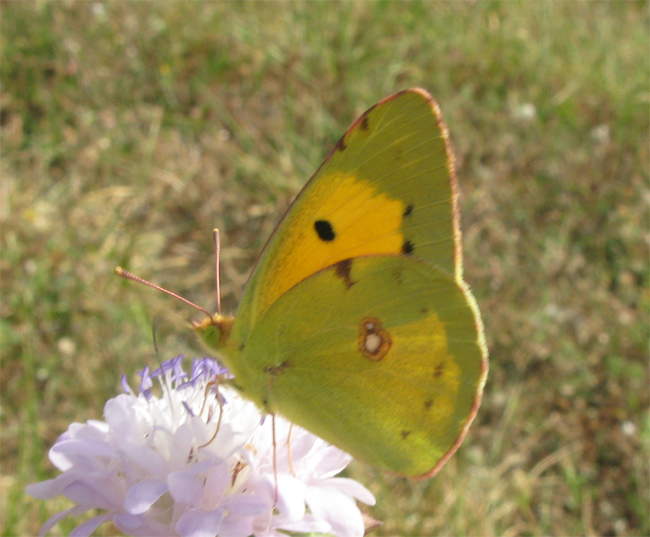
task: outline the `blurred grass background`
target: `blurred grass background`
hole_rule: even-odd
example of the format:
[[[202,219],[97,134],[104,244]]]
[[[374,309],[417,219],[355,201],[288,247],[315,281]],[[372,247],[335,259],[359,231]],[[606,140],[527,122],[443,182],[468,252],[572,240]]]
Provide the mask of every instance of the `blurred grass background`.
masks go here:
[[[648,409],[648,188],[650,83],[648,2],[205,2],[64,2],[4,2],[1,6],[0,122],[2,135],[1,184],[1,450],[0,494],[2,535],[34,535],[48,516],[69,506],[65,501],[37,502],[24,494],[24,484],[55,476],[46,451],[71,422],[101,417],[104,401],[120,392],[119,377],[156,362],[151,333],[155,329],[162,358],[203,353],[184,323],[201,316],[168,297],[113,276],[112,268],[119,264],[210,309],[215,308],[212,228],[221,228],[225,311],[234,311],[254,259],[282,213],[353,119],[383,96],[414,85],[428,89],[440,103],[455,145],[460,183],[466,276],[483,311],[492,364],[483,407],[462,449],[436,478],[422,483],[392,478],[358,463],[349,472],[376,493],[379,502],[369,513],[385,523],[374,535],[648,535],[648,464],[650,433]],[[80,521],[63,522],[52,534],[66,534]]]

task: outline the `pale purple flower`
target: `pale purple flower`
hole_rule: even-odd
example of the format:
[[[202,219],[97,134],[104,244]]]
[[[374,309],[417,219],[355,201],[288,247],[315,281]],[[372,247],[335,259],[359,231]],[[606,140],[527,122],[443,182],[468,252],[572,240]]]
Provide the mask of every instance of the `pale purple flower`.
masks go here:
[[[271,418],[265,419],[254,404],[240,397],[236,391],[222,384],[229,374],[213,359],[194,360],[190,374],[184,372],[180,355],[150,373],[147,367],[140,372],[141,380],[137,395],[123,378],[124,393],[108,401],[104,409],[105,421],[89,420],[85,424],[73,423],[49,451],[49,459],[62,473],[52,480],[29,485],[26,492],[38,499],[48,499],[62,495],[75,502],[75,506],[50,518],[41,529],[42,536],[63,518],[96,509],[102,513],[76,527],[71,536],[88,536],[102,523],[110,521],[124,533],[135,536],[236,537],[287,536],[286,532],[303,533],[317,532],[345,537],[361,537],[364,532],[363,518],[355,500],[374,505],[374,497],[365,487],[350,479],[334,477],[352,460],[349,455],[280,417],[275,416],[276,444],[274,449]],[[157,378],[161,388],[159,396],[155,394],[154,382]]]

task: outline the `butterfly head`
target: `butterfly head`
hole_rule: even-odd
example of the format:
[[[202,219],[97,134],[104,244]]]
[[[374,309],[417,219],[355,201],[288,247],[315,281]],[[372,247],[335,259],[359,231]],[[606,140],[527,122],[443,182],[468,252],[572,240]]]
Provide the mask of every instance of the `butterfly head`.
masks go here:
[[[217,350],[222,348],[228,340],[235,320],[233,316],[224,315],[217,313],[201,321],[197,321],[193,322],[193,327],[199,336],[210,349]]]

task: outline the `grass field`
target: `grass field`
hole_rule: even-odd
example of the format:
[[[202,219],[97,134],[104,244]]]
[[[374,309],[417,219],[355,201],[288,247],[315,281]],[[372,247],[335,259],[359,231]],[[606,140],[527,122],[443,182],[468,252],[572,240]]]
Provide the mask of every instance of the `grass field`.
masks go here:
[[[186,325],[197,313],[161,294],[114,277],[112,268],[119,264],[210,309],[215,308],[212,228],[221,229],[224,308],[234,311],[253,262],[283,211],[350,123],[368,107],[392,92],[418,85],[430,90],[442,107],[457,154],[466,275],[483,313],[492,363],[483,405],[465,444],[437,477],[424,483],[392,478],[359,463],[348,472],[375,492],[379,503],[368,512],[383,523],[374,536],[484,535],[650,535],[648,466],[650,438],[648,357],[649,159],[650,78],[648,2],[186,2],[2,2],[0,123],[2,131],[1,186],[1,419],[0,524],[3,535],[33,535],[50,515],[69,506],[65,501],[40,503],[24,494],[25,484],[56,475],[46,451],[71,422],[101,418],[104,401],[120,392],[119,378],[156,361],[151,334],[155,329],[161,358],[204,353]],[[64,521],[52,533],[66,535],[79,521]],[[97,535],[111,535],[112,527],[101,527]]]

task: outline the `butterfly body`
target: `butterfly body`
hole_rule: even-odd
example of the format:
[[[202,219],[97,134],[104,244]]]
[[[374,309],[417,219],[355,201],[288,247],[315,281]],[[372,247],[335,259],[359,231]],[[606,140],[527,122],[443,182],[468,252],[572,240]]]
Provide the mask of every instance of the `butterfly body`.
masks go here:
[[[267,244],[250,278],[235,320],[220,315],[196,326],[206,343],[219,350],[239,391],[266,411],[281,414],[364,461],[391,472],[414,477],[431,477],[457,448],[477,411],[487,371],[487,358],[478,308],[462,278],[459,220],[451,148],[436,104],[425,91],[416,89],[395,94],[374,106],[352,125],[292,205]]]

